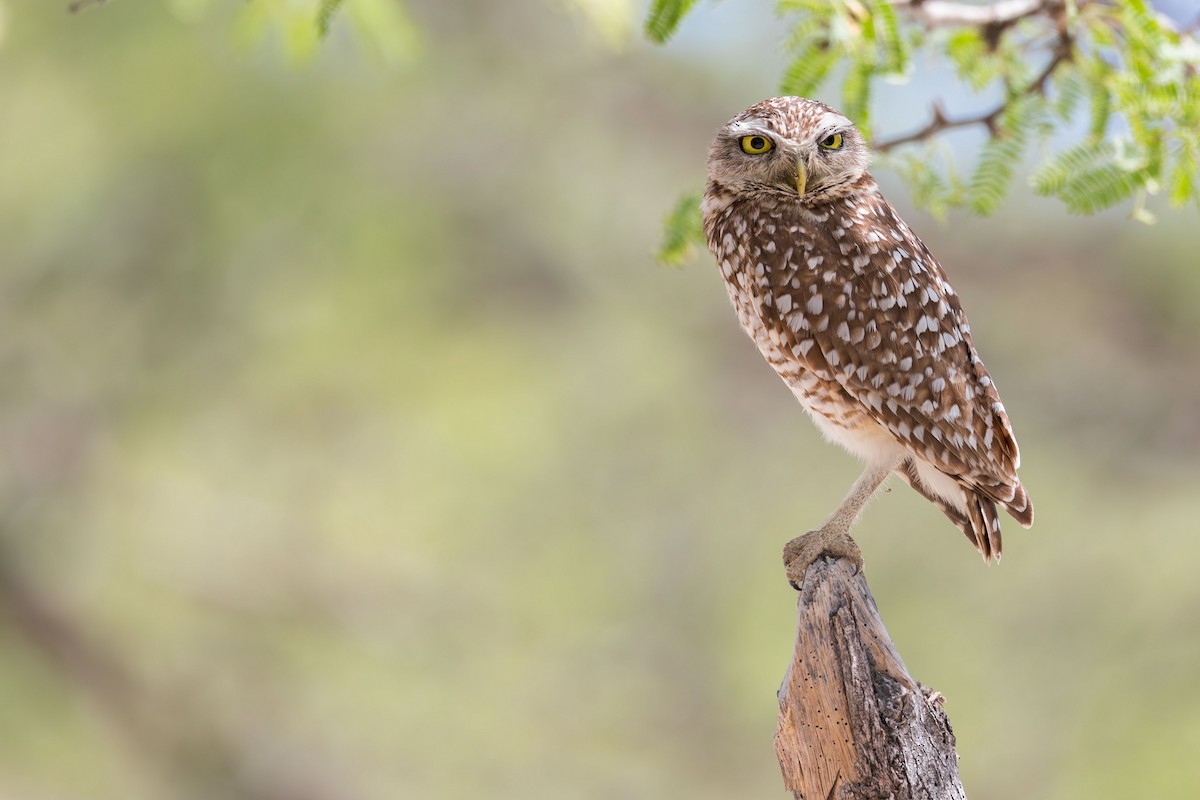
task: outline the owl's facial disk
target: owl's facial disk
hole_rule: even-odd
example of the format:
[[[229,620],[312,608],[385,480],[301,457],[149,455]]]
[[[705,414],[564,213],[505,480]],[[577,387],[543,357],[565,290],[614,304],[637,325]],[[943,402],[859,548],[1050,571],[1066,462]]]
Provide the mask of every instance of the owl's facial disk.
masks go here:
[[[862,137],[848,119],[822,104],[800,98],[777,98],[754,106],[733,119],[719,131],[710,148],[709,178],[733,191],[770,191],[807,201],[836,196],[840,187],[848,189],[866,170],[869,158]]]

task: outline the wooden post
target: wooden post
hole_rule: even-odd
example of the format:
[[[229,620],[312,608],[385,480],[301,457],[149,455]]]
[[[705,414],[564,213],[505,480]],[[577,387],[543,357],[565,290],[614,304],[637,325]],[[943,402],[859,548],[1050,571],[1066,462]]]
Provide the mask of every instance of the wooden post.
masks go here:
[[[912,680],[885,629],[863,574],[848,560],[821,558],[808,568],[798,598],[798,621],[794,655],[779,692],[779,713],[775,747],[786,786],[797,800],[966,800],[958,775],[954,736],[939,695]]]

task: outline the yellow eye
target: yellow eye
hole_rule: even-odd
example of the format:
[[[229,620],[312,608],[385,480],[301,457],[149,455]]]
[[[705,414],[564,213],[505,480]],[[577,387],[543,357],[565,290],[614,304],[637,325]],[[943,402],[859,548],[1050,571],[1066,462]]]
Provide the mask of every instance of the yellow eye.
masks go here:
[[[843,145],[843,136],[839,133],[833,133],[818,142],[819,146],[825,149],[834,150],[840,149]]]
[[[769,151],[773,148],[773,143],[766,137],[759,135],[741,137],[741,147],[745,153],[753,155],[763,154]]]

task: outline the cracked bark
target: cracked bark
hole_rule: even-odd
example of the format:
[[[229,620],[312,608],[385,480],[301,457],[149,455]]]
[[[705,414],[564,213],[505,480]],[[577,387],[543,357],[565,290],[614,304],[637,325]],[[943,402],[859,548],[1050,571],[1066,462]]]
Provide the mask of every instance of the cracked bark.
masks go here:
[[[779,691],[779,714],[775,745],[786,788],[799,800],[966,800],[958,775],[955,737],[938,695],[911,678],[885,629],[863,574],[847,560],[819,558],[806,572],[798,597],[798,621],[794,655]]]

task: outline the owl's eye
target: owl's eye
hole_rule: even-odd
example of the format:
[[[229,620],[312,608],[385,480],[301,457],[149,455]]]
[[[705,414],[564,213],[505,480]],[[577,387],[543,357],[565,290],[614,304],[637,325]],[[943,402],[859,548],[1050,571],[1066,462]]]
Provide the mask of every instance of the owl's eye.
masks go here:
[[[756,155],[765,153],[769,151],[773,148],[773,144],[768,138],[759,135],[743,136],[740,141],[742,150],[747,154]]]
[[[833,133],[818,142],[819,146],[825,149],[834,150],[840,149],[843,145],[843,136],[839,133]]]

